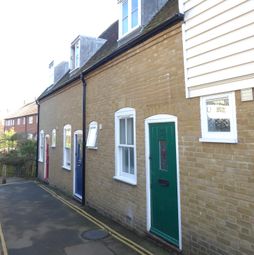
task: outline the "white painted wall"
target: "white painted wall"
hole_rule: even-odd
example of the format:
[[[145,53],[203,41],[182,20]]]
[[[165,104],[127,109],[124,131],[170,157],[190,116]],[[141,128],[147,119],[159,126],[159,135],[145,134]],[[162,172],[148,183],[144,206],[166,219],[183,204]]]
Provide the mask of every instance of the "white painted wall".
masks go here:
[[[254,87],[254,0],[179,0],[180,9],[185,13],[185,21],[183,25],[183,40],[185,64],[186,97],[192,97],[241,89],[244,88]]]

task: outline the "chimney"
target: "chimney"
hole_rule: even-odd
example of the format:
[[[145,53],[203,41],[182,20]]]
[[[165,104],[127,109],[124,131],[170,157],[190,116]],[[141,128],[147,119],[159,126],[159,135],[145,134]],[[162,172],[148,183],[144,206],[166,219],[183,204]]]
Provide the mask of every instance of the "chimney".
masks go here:
[[[69,69],[69,63],[67,61],[63,61],[60,63],[56,66],[55,65],[54,72],[54,83],[58,82],[68,71]]]
[[[68,62],[64,61],[60,62],[56,67],[53,60],[49,65],[49,85],[52,85],[59,81],[68,71],[69,70],[69,66]]]
[[[52,85],[54,82],[54,61],[55,60],[51,61],[48,68],[49,68],[49,85]]]

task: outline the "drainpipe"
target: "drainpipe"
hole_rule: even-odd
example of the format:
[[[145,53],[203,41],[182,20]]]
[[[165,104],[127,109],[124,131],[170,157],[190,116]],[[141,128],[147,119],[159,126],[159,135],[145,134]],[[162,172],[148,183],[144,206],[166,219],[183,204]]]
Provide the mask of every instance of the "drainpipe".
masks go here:
[[[83,182],[82,189],[82,205],[85,205],[85,186],[86,180],[85,182],[86,177],[85,173],[86,167],[86,86],[87,86],[83,72],[80,77],[81,81],[82,79],[83,89],[83,96],[82,113],[83,131],[83,156],[82,154],[83,162],[83,167],[82,178]]]
[[[38,107],[38,111],[37,124],[37,142],[36,157],[36,178],[38,178],[38,161],[39,145],[39,132],[40,134],[39,129],[39,123],[40,117],[39,119],[40,113],[40,105],[38,100],[36,100],[36,103]]]

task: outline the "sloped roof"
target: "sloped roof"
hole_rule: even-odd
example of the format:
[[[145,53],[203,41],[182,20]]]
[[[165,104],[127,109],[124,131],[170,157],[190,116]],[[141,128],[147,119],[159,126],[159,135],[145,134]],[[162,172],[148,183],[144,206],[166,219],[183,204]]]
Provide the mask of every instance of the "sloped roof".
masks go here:
[[[179,13],[177,0],[168,0],[166,4],[162,8],[151,20],[146,26],[142,28],[136,36],[122,44],[118,43],[118,21],[115,22],[102,33],[99,37],[107,40],[105,44],[90,58],[86,64],[74,73],[69,71],[63,78],[54,85],[46,89],[40,96],[37,100],[40,100],[48,96],[61,88],[66,86],[72,82],[80,78],[81,74],[86,74],[111,60],[112,59],[126,51],[144,41],[174,24],[178,22],[183,20],[183,15]]]
[[[32,102],[30,103],[29,103],[23,106],[16,111],[12,113],[5,117],[5,119],[9,119],[14,118],[26,116],[37,114],[38,114],[38,107],[36,103],[37,102]]]

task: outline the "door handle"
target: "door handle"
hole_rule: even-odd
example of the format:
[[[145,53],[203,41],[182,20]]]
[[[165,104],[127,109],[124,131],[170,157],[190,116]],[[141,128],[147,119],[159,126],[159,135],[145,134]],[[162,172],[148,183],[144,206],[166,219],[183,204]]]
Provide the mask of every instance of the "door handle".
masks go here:
[[[164,179],[158,179],[158,181],[161,186],[168,187],[169,185],[169,181]]]

